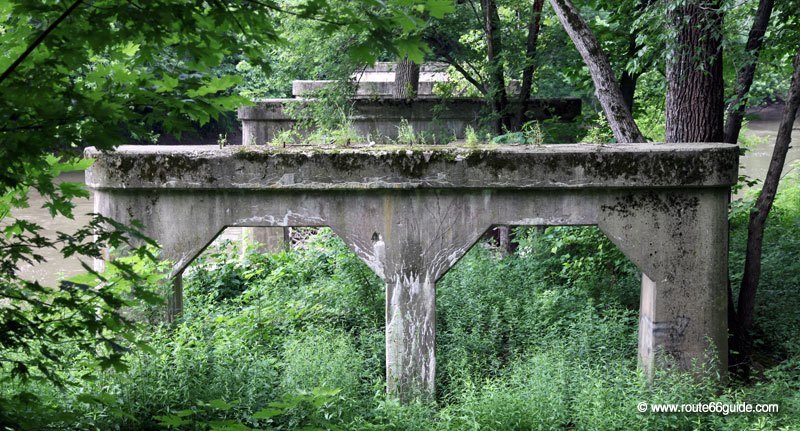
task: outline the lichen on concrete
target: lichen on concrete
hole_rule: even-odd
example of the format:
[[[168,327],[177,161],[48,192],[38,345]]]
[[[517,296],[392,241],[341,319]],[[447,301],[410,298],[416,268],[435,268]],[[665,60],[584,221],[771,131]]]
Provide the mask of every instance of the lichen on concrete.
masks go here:
[[[120,147],[118,151],[99,155],[96,168],[89,178],[89,184],[96,188],[125,186],[131,188],[241,188],[245,189],[304,188],[314,189],[455,187],[472,188],[556,188],[567,187],[590,188],[629,187],[633,184],[643,187],[700,186],[729,186],[736,183],[738,152],[735,146],[720,144],[635,144],[599,145],[582,144],[527,146],[485,145],[475,146],[381,146],[341,147],[299,147],[287,148],[265,147]],[[276,180],[290,173],[296,180],[289,185]],[[94,156],[100,154],[90,149],[88,154]]]

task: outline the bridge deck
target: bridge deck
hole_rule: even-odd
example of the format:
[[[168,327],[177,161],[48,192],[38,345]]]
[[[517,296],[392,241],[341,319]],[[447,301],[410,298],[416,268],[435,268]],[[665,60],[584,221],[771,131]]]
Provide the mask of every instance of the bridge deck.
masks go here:
[[[85,154],[98,160],[87,176],[87,184],[93,188],[272,189],[451,188],[525,189],[666,187],[685,186],[732,186],[737,180],[738,149],[731,144],[617,144],[609,145],[575,144],[529,146],[505,146],[455,147],[451,146],[330,148],[294,147],[280,149],[261,146],[231,146],[221,149],[215,146],[120,146],[115,152],[102,154],[90,147]]]

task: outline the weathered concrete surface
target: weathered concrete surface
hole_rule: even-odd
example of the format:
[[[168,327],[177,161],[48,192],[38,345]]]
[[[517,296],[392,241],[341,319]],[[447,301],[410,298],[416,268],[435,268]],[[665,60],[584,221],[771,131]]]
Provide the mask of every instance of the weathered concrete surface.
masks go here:
[[[184,147],[121,147],[114,153],[85,152],[97,161],[87,173],[87,184],[95,191],[96,211],[124,222],[137,218],[163,246],[163,255],[173,261],[178,275],[225,226],[330,226],[386,283],[387,390],[404,400],[433,394],[435,370],[435,284],[491,225],[598,225],[644,273],[639,348],[640,362],[649,373],[663,362],[689,369],[695,361],[724,373],[726,360],[727,206],[730,186],[737,181],[738,148],[723,144],[620,144],[606,146],[588,145],[458,148],[454,147],[311,149]]]
[[[619,194],[612,204],[603,204],[598,219],[598,225],[609,237],[643,272],[639,332],[639,360],[650,376],[659,357],[664,361],[661,366],[676,366],[687,370],[696,366],[718,370],[717,361],[725,365],[727,354],[727,326],[719,323],[727,316],[728,238],[727,220],[729,193],[728,189],[700,189],[652,193]],[[708,340],[716,344],[711,349]],[[659,349],[669,355],[660,355]]]
[[[460,139],[464,138],[466,126],[476,127],[487,111],[486,100],[471,98],[427,98],[408,100],[385,98],[358,98],[352,100],[354,113],[350,118],[353,128],[358,135],[379,142],[385,139],[396,139],[398,135],[398,125],[401,120],[406,120],[415,133],[435,134],[439,142],[446,142],[455,138]],[[306,99],[268,99],[255,102],[253,106],[239,107],[238,116],[242,123],[243,145],[263,145],[269,143],[282,131],[296,129],[297,119],[303,118],[304,106],[310,101]],[[570,121],[581,113],[581,100],[574,98],[564,99],[535,99],[529,102],[526,110],[531,120],[541,120],[558,117],[563,121]],[[310,130],[297,130],[302,134],[309,134]]]
[[[360,80],[355,79],[355,98],[392,98],[393,96],[395,73],[389,73],[371,74]],[[421,72],[420,78],[415,98],[434,98],[441,97],[433,93],[437,83],[445,83],[449,81],[446,74],[440,72],[434,73]],[[334,80],[294,80],[292,84],[292,97],[313,97],[315,93],[336,83]],[[510,80],[506,88],[507,94],[514,95],[519,94],[521,82],[517,80]],[[454,97],[466,97],[466,91],[450,95]]]
[[[251,244],[258,244],[258,251],[262,253],[276,253],[281,251],[288,250],[290,242],[288,232],[288,228],[266,227],[257,228],[251,227],[243,227],[241,236],[242,242],[242,253],[246,252],[246,247]]]
[[[534,146],[506,146],[488,145],[469,147],[443,146],[388,146],[328,148],[309,147],[277,148],[257,146],[234,146],[221,149],[214,146],[121,146],[114,152],[102,154],[89,148],[86,155],[98,159],[87,173],[87,184],[94,189],[121,189],[290,190],[412,189],[426,188],[439,189],[487,188],[492,189],[633,188],[656,188],[682,186],[711,187],[735,183],[738,154],[727,144],[616,144],[612,145],[562,144]]]
[[[397,64],[392,62],[380,62],[353,73],[350,78],[356,86],[356,97],[391,97],[393,89]],[[421,65],[420,69],[418,97],[429,97],[433,95],[433,87],[436,82],[444,83],[450,80],[447,73],[448,65],[444,63],[430,62]],[[336,83],[332,80],[294,80],[292,84],[292,96],[297,97],[306,97],[321,89]]]

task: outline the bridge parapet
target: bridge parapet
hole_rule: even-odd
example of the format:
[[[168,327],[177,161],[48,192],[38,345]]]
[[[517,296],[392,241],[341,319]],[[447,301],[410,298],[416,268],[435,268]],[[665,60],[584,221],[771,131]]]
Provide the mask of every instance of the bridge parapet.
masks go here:
[[[123,222],[142,221],[148,234],[163,246],[162,255],[175,263],[174,274],[179,282],[183,269],[227,226],[330,226],[386,283],[387,390],[404,400],[433,394],[435,370],[435,283],[493,225],[598,225],[643,272],[638,358],[649,373],[662,361],[690,370],[694,363],[711,363],[716,370],[725,371],[727,344],[727,209],[730,187],[737,181],[738,147],[724,144],[624,144],[604,145],[572,144],[534,146],[309,148],[123,146],[112,152],[85,151],[96,161],[87,173],[87,183],[95,192],[95,211]]]

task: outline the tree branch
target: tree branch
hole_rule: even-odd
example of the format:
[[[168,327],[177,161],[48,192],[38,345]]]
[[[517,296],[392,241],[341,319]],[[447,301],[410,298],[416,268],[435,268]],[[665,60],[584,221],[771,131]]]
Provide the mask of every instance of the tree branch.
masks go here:
[[[790,88],[768,170],[761,192],[750,215],[748,227],[748,237],[744,269],[741,284],[737,310],[740,328],[745,334],[752,328],[754,317],[755,300],[761,272],[761,258],[765,226],[777,192],[787,153],[790,148],[792,129],[800,104],[800,49],[798,49],[793,62],[794,69]]]
[[[486,90],[482,83],[474,78],[474,77],[449,55],[445,55],[444,58],[447,63],[452,66],[469,82],[473,85],[484,95],[486,94]]]
[[[774,0],[760,0],[755,18],[749,33],[745,49],[747,57],[745,65],[737,72],[736,94],[727,108],[727,121],[725,125],[723,142],[736,144],[740,133],[750,90],[753,82],[760,52],[772,12]]]
[[[627,107],[608,59],[591,29],[570,0],[549,0],[551,5],[565,30],[573,42],[588,68],[595,87],[596,96],[600,102],[617,142],[633,143],[646,141],[635,122],[631,113]]]
[[[17,68],[38,46],[42,44],[46,37],[78,7],[84,0],[75,0],[75,2],[71,5],[35,39],[21,55],[6,69],[0,77],[0,84],[2,84]]]
[[[345,26],[349,25],[356,24],[356,22],[352,22],[329,20],[324,18],[313,16],[306,16],[301,13],[280,8],[280,7],[257,0],[246,0],[249,2],[263,7],[269,10],[294,16],[301,18],[328,24],[340,26]]]

